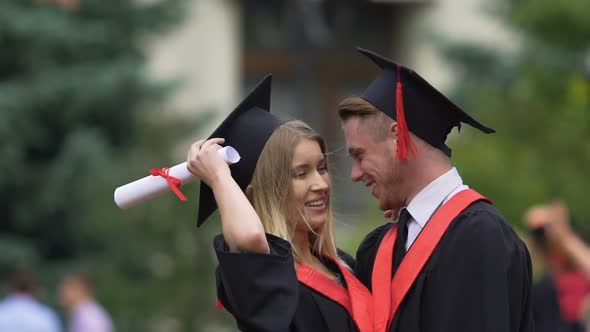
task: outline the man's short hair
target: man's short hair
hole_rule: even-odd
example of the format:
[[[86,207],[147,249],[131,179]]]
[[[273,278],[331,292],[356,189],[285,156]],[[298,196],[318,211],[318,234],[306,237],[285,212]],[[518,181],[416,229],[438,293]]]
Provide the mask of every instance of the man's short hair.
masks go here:
[[[393,120],[374,106],[362,98],[358,97],[350,97],[341,102],[338,107],[338,112],[340,119],[344,122],[353,117],[358,117],[361,119],[361,123],[358,128],[359,129],[367,130],[373,133],[373,137],[379,140],[385,139],[386,135]]]
[[[38,280],[37,276],[35,272],[27,268],[18,268],[14,273],[10,282],[10,287],[11,291],[20,293],[24,293],[33,295],[37,293],[39,287]]]

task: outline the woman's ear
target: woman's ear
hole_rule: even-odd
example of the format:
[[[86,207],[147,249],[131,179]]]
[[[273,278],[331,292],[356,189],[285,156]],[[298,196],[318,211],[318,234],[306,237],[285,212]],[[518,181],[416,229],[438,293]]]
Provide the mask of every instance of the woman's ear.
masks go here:
[[[246,187],[245,194],[249,201],[253,202],[253,186],[250,184]]]

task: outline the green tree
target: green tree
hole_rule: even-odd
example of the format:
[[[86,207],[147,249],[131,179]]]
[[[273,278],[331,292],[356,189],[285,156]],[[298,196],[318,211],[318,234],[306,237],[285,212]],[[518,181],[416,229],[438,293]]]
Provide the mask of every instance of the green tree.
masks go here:
[[[498,131],[494,136],[469,139],[471,130],[467,129],[454,145],[463,145],[455,151],[454,159],[461,169],[468,182],[490,196],[510,220],[518,224],[524,211],[529,205],[545,202],[560,196],[567,200],[578,222],[589,226],[590,207],[584,200],[588,175],[587,168],[590,164],[590,69],[584,66],[590,47],[590,13],[585,0],[550,1],[546,0],[521,0],[506,2],[494,12],[509,26],[522,42],[517,53],[511,55],[470,43],[448,45],[444,48],[447,58],[460,75],[455,95],[461,105]]]
[[[31,244],[46,260],[74,257],[85,244],[78,231],[78,219],[83,207],[80,191],[85,189],[115,151],[128,148],[136,137],[137,117],[141,115],[142,104],[156,102],[159,89],[144,78],[142,68],[145,59],[141,46],[142,39],[152,34],[163,32],[177,16],[176,1],[160,1],[148,6],[135,5],[136,1],[121,1],[115,7],[102,1],[85,1],[73,8],[60,7],[58,2],[20,1],[14,0],[0,3],[0,29],[2,53],[0,57],[0,107],[3,119],[0,128],[2,163],[0,197],[3,202],[1,213],[3,231],[14,233],[32,240]]]
[[[220,317],[214,311],[215,288],[212,284],[214,260],[210,248],[213,225],[200,232],[195,232],[196,197],[187,192],[190,202],[182,205],[172,196],[157,199],[135,210],[123,211],[117,209],[113,201],[113,191],[117,186],[147,175],[151,167],[175,164],[171,147],[207,120],[167,117],[161,112],[162,102],[175,85],[169,82],[153,82],[145,76],[145,42],[168,31],[182,18],[183,0],[134,1],[72,0],[7,0],[0,3],[0,201],[0,279],[5,279],[8,268],[16,264],[32,265],[42,272],[42,276],[52,288],[63,273],[72,268],[83,268],[96,277],[99,296],[114,317],[118,331],[144,331],[154,329],[193,331]]]

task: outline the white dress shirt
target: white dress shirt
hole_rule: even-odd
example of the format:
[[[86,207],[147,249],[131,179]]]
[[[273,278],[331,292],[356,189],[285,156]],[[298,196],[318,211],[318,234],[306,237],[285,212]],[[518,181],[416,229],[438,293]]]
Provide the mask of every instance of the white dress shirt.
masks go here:
[[[463,182],[456,168],[453,168],[430,183],[415,196],[406,208],[411,217],[408,223],[408,234],[407,241],[405,245],[406,251],[410,248],[419,234],[428,222],[435,211],[457,193],[468,188]]]

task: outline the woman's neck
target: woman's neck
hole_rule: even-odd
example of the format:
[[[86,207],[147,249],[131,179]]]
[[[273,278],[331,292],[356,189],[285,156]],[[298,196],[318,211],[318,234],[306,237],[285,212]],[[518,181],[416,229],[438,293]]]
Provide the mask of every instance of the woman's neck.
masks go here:
[[[338,276],[331,271],[329,269],[321,259],[315,256],[311,249],[311,246],[309,240],[309,232],[297,232],[292,240],[292,245],[297,251],[299,255],[297,264],[303,264],[308,266],[329,278],[333,280],[337,280]]]
[[[311,250],[309,239],[309,235],[307,231],[297,231],[292,241],[294,247],[298,253],[301,263],[307,264],[315,260],[314,256]]]

